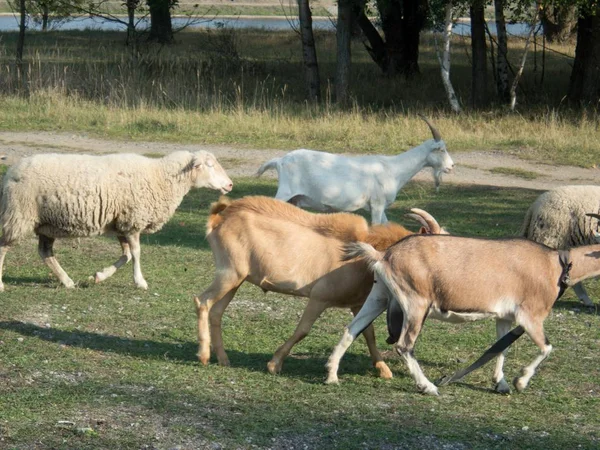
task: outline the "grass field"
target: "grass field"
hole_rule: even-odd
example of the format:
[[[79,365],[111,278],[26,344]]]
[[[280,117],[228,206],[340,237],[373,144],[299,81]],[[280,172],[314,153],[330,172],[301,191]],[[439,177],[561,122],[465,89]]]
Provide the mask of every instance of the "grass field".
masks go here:
[[[546,322],[546,332],[555,349],[524,393],[504,396],[491,392],[492,365],[468,376],[464,382],[442,388],[439,399],[419,395],[403,363],[384,341],[386,335],[383,317],[376,322],[378,344],[396,377],[389,382],[376,378],[362,338],[356,342],[342,361],[339,386],[323,385],[326,359],[352,317],[348,311],[328,310],[316,324],[311,335],[295,347],[278,377],[267,374],[266,365],[275,349],[292,333],[306,301],[263,292],[254,286],[243,286],[224,315],[224,340],[232,366],[226,369],[213,363],[203,368],[196,360],[196,324],[191,295],[199,293],[213,280],[212,255],[203,236],[207,209],[218,194],[199,190],[188,195],[172,220],[157,234],[143,237],[142,267],[150,288],[146,293],[134,288],[130,265],[102,284],[90,284],[87,277],[116,259],[120,251],[116,241],[101,238],[57,241],[56,255],[79,286],[74,290],[62,289],[39,259],[33,238],[14,248],[7,257],[0,315],[0,448],[121,449],[232,449],[271,448],[408,449],[533,448],[537,449],[596,448],[600,445],[600,370],[597,359],[600,342],[600,313],[583,309],[569,290]],[[414,227],[403,215],[409,206],[427,209],[454,234],[498,237],[516,235],[528,204],[540,193],[528,190],[444,185],[436,196],[431,183],[411,183],[401,192],[388,217]],[[414,352],[431,380],[454,371],[476,358],[496,339],[493,321],[456,325],[428,321]],[[505,364],[506,379],[512,379],[538,351],[526,336],[516,343]],[[235,179],[234,197],[252,194],[274,195],[276,183],[267,180]],[[594,281],[586,283],[592,298],[600,298],[600,285]]]

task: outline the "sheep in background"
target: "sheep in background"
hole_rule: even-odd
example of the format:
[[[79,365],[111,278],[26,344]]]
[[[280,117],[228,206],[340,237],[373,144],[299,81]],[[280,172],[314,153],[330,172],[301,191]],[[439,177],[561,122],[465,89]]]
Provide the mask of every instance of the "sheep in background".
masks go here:
[[[279,184],[275,198],[292,203],[297,206],[313,208],[318,211],[353,211],[364,209],[371,212],[373,224],[386,223],[385,209],[394,202],[398,192],[412,177],[425,167],[432,167],[437,191],[440,185],[442,173],[448,173],[453,169],[454,165],[439,132],[426,118],[422,117],[431,129],[434,138],[414,148],[395,156],[372,155],[351,157],[304,149],[295,150],[280,158],[273,159],[265,163],[258,169],[257,176],[262,175],[266,170],[277,169]]]
[[[598,212],[600,205],[600,187],[594,186],[578,186],[564,186],[553,189],[541,194],[529,208],[526,214],[520,233],[523,237],[548,246],[555,249],[564,250],[574,247],[596,243],[595,234],[598,230],[598,220],[585,214]],[[587,306],[594,306],[592,301],[581,283],[576,283],[573,288],[579,299]]]
[[[267,366],[272,375],[280,372],[284,360],[295,344],[307,336],[313,324],[325,309],[333,307],[350,308],[354,314],[361,308],[373,283],[373,275],[362,261],[346,263],[341,261],[343,243],[359,240],[368,242],[377,248],[384,249],[413,232],[393,223],[369,227],[363,217],[349,213],[313,214],[281,201],[267,197],[251,196],[234,201],[224,198],[212,205],[207,223],[207,238],[213,253],[216,268],[214,281],[200,296],[194,298],[198,319],[199,359],[204,365],[209,362],[211,343],[220,365],[230,365],[223,345],[221,324],[223,314],[241,284],[247,281],[264,290],[308,298],[308,303],[293,335],[277,349]],[[382,378],[391,378],[391,373],[377,349],[373,327],[369,327],[363,331],[374,365]],[[419,232],[445,233],[432,216],[420,209],[413,209],[410,215],[425,227]]]
[[[9,168],[3,180],[0,203],[0,222],[3,232],[0,242],[0,291],[4,290],[2,279],[3,262],[9,246],[33,232],[39,237],[39,255],[66,288],[71,288],[75,285],[53,255],[53,244],[56,238],[93,236],[102,234],[116,235],[124,252],[119,261],[95,274],[95,281],[99,282],[111,276],[120,267],[133,258],[135,284],[142,289],[148,289],[140,267],[140,234],[157,232],[169,220],[189,190],[194,187],[206,187],[226,193],[232,189],[232,182],[212,154],[204,151],[194,152],[179,151],[158,159],[132,154],[114,154],[101,156],[58,154],[41,154],[24,158]]]

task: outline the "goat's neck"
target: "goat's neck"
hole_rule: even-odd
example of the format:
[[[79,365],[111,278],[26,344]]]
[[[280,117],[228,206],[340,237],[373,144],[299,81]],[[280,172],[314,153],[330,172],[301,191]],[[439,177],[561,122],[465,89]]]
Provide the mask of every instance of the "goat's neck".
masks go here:
[[[430,140],[405,152],[395,156],[390,157],[390,169],[394,174],[395,178],[402,184],[406,183],[410,179],[426,166],[428,156],[431,150]]]
[[[570,258],[572,262],[572,267],[570,273],[570,280],[572,284],[577,283],[586,279],[600,275],[600,245],[589,245],[571,249],[570,254]]]

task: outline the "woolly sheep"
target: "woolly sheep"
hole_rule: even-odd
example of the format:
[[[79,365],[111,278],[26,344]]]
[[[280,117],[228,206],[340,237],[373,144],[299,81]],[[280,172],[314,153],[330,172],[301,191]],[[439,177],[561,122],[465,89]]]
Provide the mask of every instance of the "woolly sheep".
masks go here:
[[[433,138],[414,148],[394,156],[377,155],[357,156],[350,157],[312,150],[300,149],[266,162],[257,171],[258,176],[270,168],[278,171],[279,183],[275,198],[288,202],[300,207],[308,207],[320,211],[344,211],[351,212],[360,209],[370,210],[373,224],[387,223],[385,209],[395,201],[398,192],[412,177],[425,167],[432,167],[437,191],[443,174],[453,171],[454,163],[448,152],[439,132],[426,118],[422,117],[430,128]]]
[[[87,155],[41,154],[24,158],[8,169],[4,178],[0,195],[0,222],[3,232],[0,242],[0,291],[4,290],[2,279],[3,264],[8,247],[33,232],[39,237],[38,251],[43,260],[66,288],[72,288],[75,284],[55,259],[52,246],[56,238],[102,235],[116,235],[122,247],[123,255],[112,265],[95,274],[95,281],[100,282],[114,274],[119,267],[133,259],[135,284],[140,288],[148,289],[140,267],[140,233],[155,233],[167,222],[192,187],[206,187],[226,193],[232,189],[232,182],[213,155],[204,151],[195,152],[179,151],[158,159],[132,154],[118,154],[98,156]]]
[[[598,230],[598,219],[586,216],[586,213],[592,213],[599,212],[600,202],[600,187],[587,185],[579,186],[559,186],[540,195],[530,207],[527,212],[521,230],[521,236],[556,249],[563,249],[596,243],[595,234]],[[593,306],[593,303],[581,283],[576,283],[573,287],[579,299],[587,306]]]

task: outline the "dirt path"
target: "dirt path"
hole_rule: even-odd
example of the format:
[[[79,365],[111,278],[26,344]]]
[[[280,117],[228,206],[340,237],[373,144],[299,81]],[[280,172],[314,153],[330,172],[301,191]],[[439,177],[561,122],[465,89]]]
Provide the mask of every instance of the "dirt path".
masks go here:
[[[172,144],[153,142],[132,142],[97,139],[75,134],[39,132],[0,132],[0,155],[6,155],[6,164],[11,164],[16,160],[27,155],[46,152],[103,153],[130,152],[144,154],[161,154],[179,150],[207,150],[214,153],[232,177],[253,175],[260,164],[268,159],[284,154],[291,149],[273,150],[239,149],[225,146]],[[463,184],[490,185],[506,187],[519,187],[543,190],[566,184],[600,184],[600,169],[565,166],[554,166],[530,162],[495,151],[459,153],[450,151],[456,165],[455,173],[444,177],[444,183]],[[534,172],[538,176],[533,179],[528,179],[508,174],[494,173],[489,170],[497,168],[516,169]],[[431,180],[430,170],[423,170],[414,178],[418,180]],[[274,177],[276,172],[267,172],[268,176]]]

